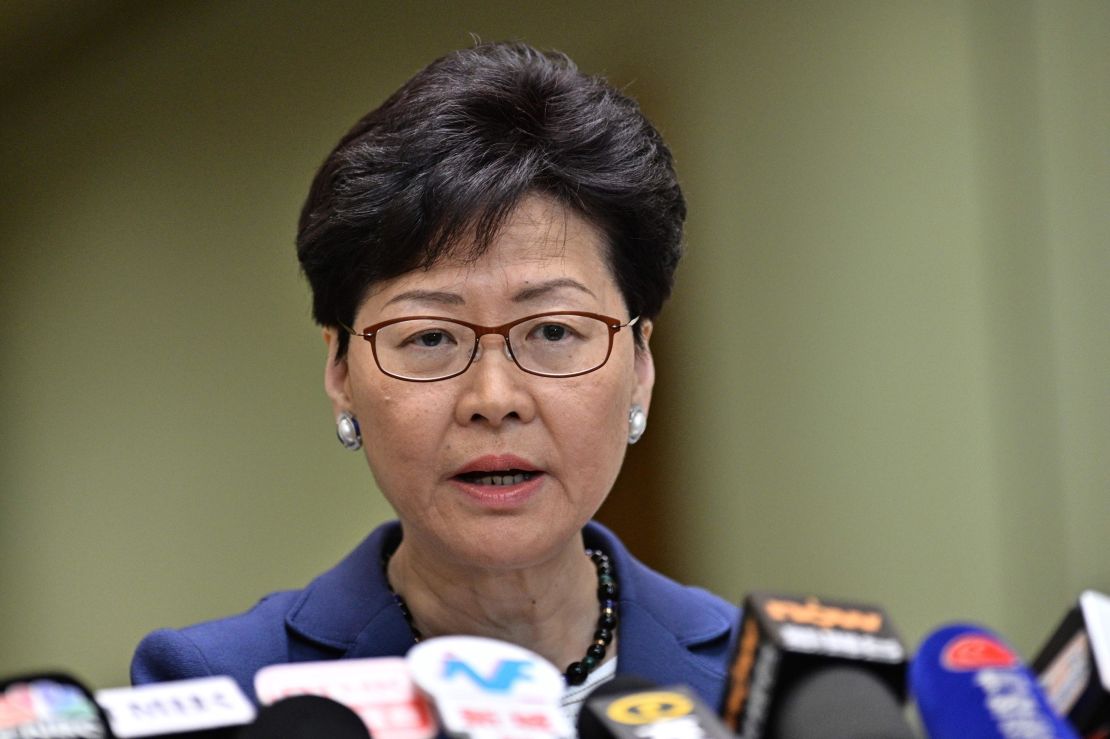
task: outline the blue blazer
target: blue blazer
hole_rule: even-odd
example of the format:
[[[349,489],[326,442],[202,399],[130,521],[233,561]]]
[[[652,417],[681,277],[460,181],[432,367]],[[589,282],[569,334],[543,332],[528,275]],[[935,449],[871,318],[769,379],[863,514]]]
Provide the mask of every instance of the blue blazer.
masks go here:
[[[146,636],[138,646],[131,665],[131,682],[138,684],[216,675],[229,675],[256,701],[252,680],[259,669],[270,664],[332,659],[403,656],[413,644],[413,635],[391,594],[380,565],[383,552],[395,547],[401,536],[400,524],[392,521],[377,528],[346,558],[302,589],[270,594],[245,613],[180,629],[160,629]],[[681,683],[693,688],[712,709],[719,709],[739,620],[739,608],[701,589],[683,586],[649,569],[630,554],[613,533],[595,522],[584,528],[585,546],[604,550],[610,557],[619,587],[618,673],[638,676],[662,685]]]

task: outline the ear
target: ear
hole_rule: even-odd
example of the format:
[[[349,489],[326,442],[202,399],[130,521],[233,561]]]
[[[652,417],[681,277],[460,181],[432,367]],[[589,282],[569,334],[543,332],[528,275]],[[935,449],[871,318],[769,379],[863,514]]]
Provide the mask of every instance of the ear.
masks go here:
[[[649,343],[653,328],[653,323],[649,320],[645,320],[640,323],[642,342],[642,346],[636,346],[634,350],[634,372],[637,379],[633,393],[632,402],[641,405],[647,413],[649,409],[655,377],[654,365]]]
[[[324,376],[324,385],[326,393],[332,402],[334,418],[344,411],[348,411],[352,409],[351,397],[349,389],[349,374],[347,357],[337,360],[339,341],[338,330],[326,326],[323,330],[323,338],[327,347],[327,355]]]

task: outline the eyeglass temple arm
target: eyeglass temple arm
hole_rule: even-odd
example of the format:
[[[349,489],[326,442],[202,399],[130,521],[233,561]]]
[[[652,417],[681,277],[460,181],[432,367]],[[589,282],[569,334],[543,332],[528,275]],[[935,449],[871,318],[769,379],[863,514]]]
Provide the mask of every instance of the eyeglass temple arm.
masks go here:
[[[346,324],[340,321],[337,321],[338,326],[345,330],[349,334],[353,336],[366,337],[365,333],[356,331]]]
[[[626,323],[622,324],[616,324],[613,329],[620,329],[626,327],[630,327],[636,324],[639,320],[640,316],[638,315]]]

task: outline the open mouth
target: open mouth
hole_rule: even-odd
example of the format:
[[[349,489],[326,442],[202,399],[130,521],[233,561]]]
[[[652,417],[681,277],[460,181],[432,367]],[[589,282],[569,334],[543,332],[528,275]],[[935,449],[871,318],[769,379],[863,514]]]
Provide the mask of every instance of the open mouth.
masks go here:
[[[495,471],[476,471],[457,474],[454,478],[470,484],[489,486],[507,486],[521,483],[534,478],[541,472],[510,469]]]

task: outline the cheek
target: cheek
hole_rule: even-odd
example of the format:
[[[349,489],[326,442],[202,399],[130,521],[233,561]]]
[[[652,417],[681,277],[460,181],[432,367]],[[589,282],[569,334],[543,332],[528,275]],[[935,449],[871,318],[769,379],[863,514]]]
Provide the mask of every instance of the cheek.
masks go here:
[[[595,477],[599,482],[614,477],[622,462],[627,442],[627,419],[631,393],[622,384],[610,382],[584,382],[579,385],[566,387],[554,404],[558,409],[551,421],[556,437],[565,440],[569,459],[577,465],[584,476]]]
[[[441,409],[445,407],[426,386],[392,387],[364,384],[355,397],[367,458],[373,473],[383,491],[404,487],[409,480],[416,482],[421,470],[428,469],[433,451],[441,447],[442,439],[441,427],[449,420]]]

